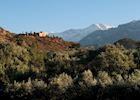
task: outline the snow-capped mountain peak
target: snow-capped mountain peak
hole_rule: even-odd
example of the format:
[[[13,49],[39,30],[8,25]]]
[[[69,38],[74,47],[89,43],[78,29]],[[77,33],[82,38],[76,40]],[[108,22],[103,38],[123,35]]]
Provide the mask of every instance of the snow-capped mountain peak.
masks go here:
[[[106,30],[114,27],[112,25],[104,24],[96,24],[97,27],[101,30]]]
[[[84,28],[76,29],[70,29],[63,32],[54,34],[56,36],[62,37],[64,40],[78,42],[83,38],[90,34],[91,33],[98,30],[108,30],[108,29],[113,27],[111,25],[103,24],[93,24],[89,26]]]

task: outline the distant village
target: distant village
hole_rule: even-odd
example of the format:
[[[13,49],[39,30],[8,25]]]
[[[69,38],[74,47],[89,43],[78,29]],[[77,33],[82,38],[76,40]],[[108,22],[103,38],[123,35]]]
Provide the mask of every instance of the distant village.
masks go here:
[[[35,36],[36,38],[36,36],[41,38],[45,38],[46,37],[52,40],[49,41],[53,42],[58,43],[64,40],[60,37],[56,36],[49,36],[49,33],[48,32],[44,32],[40,31],[42,32],[30,32],[20,33],[16,35],[16,37],[21,36]]]
[[[42,32],[32,32],[28,33],[28,32],[18,34],[20,37],[21,35],[28,36],[35,36],[44,37],[48,36],[49,33],[48,32],[44,32],[40,31]]]

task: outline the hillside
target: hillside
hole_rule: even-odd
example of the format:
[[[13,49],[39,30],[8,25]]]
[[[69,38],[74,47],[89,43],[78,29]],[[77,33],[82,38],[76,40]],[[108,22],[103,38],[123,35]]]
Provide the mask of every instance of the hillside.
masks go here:
[[[0,94],[0,98],[3,98],[7,100],[61,100],[76,100],[80,99],[89,100],[130,100],[127,98],[132,98],[139,97],[140,95],[140,49],[136,47],[134,48],[132,46],[140,42],[129,39],[125,39],[119,40],[116,43],[108,45],[95,49],[94,47],[88,48],[80,47],[79,44],[64,41],[63,39],[56,37],[50,37],[44,34],[44,32],[38,33],[14,34],[3,30],[3,34],[2,32],[0,37],[5,39],[0,42]],[[8,37],[10,38],[3,38]]]
[[[36,34],[38,33],[34,34],[35,33],[18,34],[12,33],[2,28],[0,28],[0,39],[1,43],[3,41],[12,42],[16,44],[24,47],[35,48],[39,51],[43,52],[54,51],[59,51],[68,50],[73,47],[77,45],[80,45],[72,42],[67,42],[62,39],[63,38],[55,37],[49,37],[51,36],[41,37]]]
[[[14,42],[15,42],[19,45],[27,47],[35,48],[39,50],[44,52],[49,51],[61,51],[70,49],[75,43],[69,42],[64,41],[62,38],[55,37],[51,37],[45,36],[47,37],[42,37],[31,35],[15,35],[14,39],[13,37]]]
[[[80,44],[84,46],[89,45],[96,45],[101,46],[107,44],[112,43],[120,39],[125,38],[130,38],[136,40],[140,40],[140,21],[132,21],[132,22],[120,25],[118,27],[106,30],[101,30],[93,32],[87,36],[80,40]]]
[[[121,39],[115,42],[114,44],[118,44],[117,43],[124,46],[125,48],[130,49],[135,49],[140,47],[140,41],[133,40],[128,38],[123,38],[125,39]]]
[[[15,34],[8,31],[0,27],[0,41],[7,41],[11,40],[11,39]]]

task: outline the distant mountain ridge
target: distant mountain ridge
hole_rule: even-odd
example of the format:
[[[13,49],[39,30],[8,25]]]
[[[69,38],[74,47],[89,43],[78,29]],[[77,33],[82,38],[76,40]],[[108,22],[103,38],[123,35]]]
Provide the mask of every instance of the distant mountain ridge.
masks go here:
[[[118,44],[122,45],[126,48],[129,49],[133,49],[140,48],[140,41],[133,40],[128,38],[123,38],[125,39],[121,39],[115,42],[114,44]]]
[[[114,27],[112,25],[104,24],[96,24],[97,27],[101,30],[106,30]]]
[[[57,33],[53,34],[53,35],[61,37],[65,40],[68,41],[78,42],[83,38],[92,32],[96,31],[97,30],[106,30],[110,28],[112,28],[112,26],[111,25],[103,24],[93,24],[85,28],[81,29],[70,29],[60,33]]]
[[[124,24],[117,26],[119,27],[109,29],[107,30],[98,30],[91,33],[82,39],[81,38],[80,43],[82,46],[95,45],[101,46],[107,44],[112,43],[120,39],[125,38],[130,38],[136,40],[140,40],[140,21],[131,21],[131,22]]]

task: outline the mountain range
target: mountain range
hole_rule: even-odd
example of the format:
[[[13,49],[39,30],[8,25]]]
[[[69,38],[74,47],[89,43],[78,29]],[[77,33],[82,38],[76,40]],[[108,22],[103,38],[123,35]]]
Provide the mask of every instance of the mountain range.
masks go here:
[[[56,41],[57,40],[62,42],[59,42],[63,44],[61,44],[62,47],[64,42],[61,41],[62,40],[63,40],[80,43],[81,46],[101,46],[107,44],[111,44],[121,39],[128,38],[135,40],[140,40],[140,20],[136,21],[131,21],[131,22],[119,25],[116,27],[112,27],[111,25],[103,24],[93,24],[85,28],[81,29],[70,29],[63,32],[57,33],[53,33],[49,35],[59,36],[56,39],[55,37],[49,38],[45,38],[46,40],[41,39],[40,41],[55,41],[54,44]],[[10,31],[5,30],[2,28],[0,28],[0,41],[7,41],[15,39],[16,34],[12,33],[8,32]],[[32,38],[32,36],[27,36],[24,38]],[[64,38],[62,39],[58,38],[60,37]],[[52,43],[50,42],[45,42],[48,43]],[[23,38],[23,36],[19,37],[21,38],[21,37]],[[27,40],[28,39],[23,39],[25,40]],[[29,42],[28,40],[27,45]],[[69,42],[66,43],[69,44]],[[36,38],[35,36],[34,38]],[[31,40],[30,41],[31,43]]]
[[[103,45],[112,43],[120,39],[125,38],[130,38],[136,40],[140,40],[140,21],[131,21],[131,22],[124,24],[117,26],[119,27],[109,29],[107,30],[99,30],[92,32],[85,37],[79,41],[82,46],[96,45],[101,46]]]
[[[85,28],[81,29],[70,29],[63,32],[50,34],[52,35],[62,37],[64,40],[69,41],[78,42],[83,38],[85,37],[92,32],[93,32],[97,30],[106,30],[110,28],[112,28],[112,26],[111,25],[103,24],[93,24]]]

